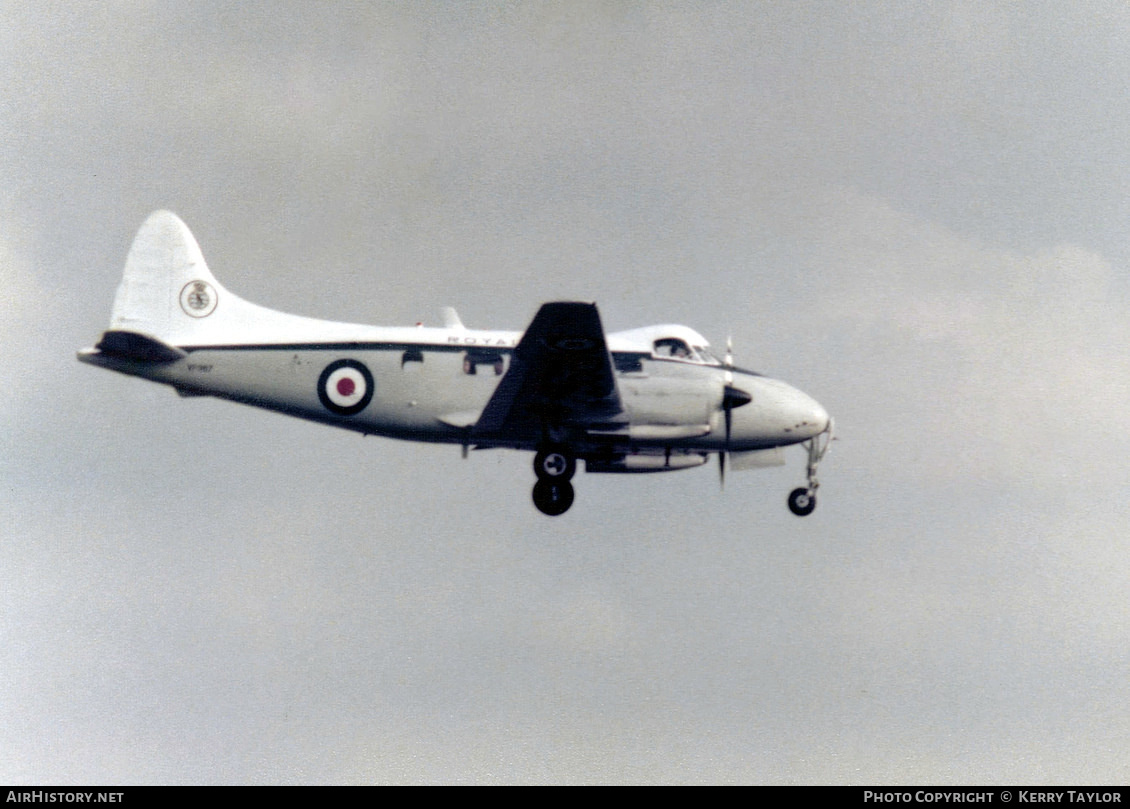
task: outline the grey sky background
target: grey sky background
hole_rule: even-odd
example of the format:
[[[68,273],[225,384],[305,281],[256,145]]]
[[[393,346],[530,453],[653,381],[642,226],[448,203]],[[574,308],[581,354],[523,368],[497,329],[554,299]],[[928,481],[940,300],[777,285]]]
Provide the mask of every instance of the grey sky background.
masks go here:
[[[1124,2],[616,4],[162,3],[0,2],[0,280],[3,286],[0,487],[0,781],[32,783],[1125,783],[1130,775],[1130,597],[1126,490],[1130,385],[1126,219],[1130,218],[1130,8]],[[821,468],[820,508],[803,521],[787,512],[785,494],[805,477],[800,449],[785,468],[730,475],[722,492],[713,467],[661,476],[578,476],[576,506],[555,520],[533,510],[529,457],[369,439],[219,401],[180,399],[168,389],[78,364],[73,353],[101,335],[133,232],[154,208],[174,209],[194,231],[217,278],[245,299],[303,315],[391,325],[438,321],[440,306],[455,305],[469,327],[522,329],[545,299],[597,300],[610,331],[673,320],[735,345],[737,360],[809,391],[835,415],[840,439]]]

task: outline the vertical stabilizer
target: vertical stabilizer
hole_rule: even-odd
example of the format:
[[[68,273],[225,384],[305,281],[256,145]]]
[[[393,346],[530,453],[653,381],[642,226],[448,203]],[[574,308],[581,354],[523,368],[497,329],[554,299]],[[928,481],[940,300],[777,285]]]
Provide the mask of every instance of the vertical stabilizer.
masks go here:
[[[275,344],[308,341],[344,342],[373,339],[373,327],[327,321],[280,312],[251,303],[222,287],[207,266],[197,242],[185,224],[172,212],[160,211],[151,214],[139,230],[130,249],[112,309],[109,334],[139,335],[144,340],[116,337],[101,345],[115,347],[148,345],[147,339],[175,348],[244,344]]]
[[[185,224],[173,212],[157,211],[149,216],[138,232],[132,244],[115,298],[111,316],[111,329],[147,335],[173,345],[189,341],[208,327],[213,319],[225,319],[225,306],[242,303],[221,287],[208,269],[197,242]]]

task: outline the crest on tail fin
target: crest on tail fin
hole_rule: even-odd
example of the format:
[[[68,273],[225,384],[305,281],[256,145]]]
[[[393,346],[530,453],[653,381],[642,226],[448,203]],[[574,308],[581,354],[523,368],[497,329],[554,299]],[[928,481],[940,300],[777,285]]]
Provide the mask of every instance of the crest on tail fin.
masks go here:
[[[214,311],[218,302],[218,296],[213,286],[204,280],[194,280],[185,285],[181,292],[180,299],[181,306],[185,313],[194,318],[206,317]]]

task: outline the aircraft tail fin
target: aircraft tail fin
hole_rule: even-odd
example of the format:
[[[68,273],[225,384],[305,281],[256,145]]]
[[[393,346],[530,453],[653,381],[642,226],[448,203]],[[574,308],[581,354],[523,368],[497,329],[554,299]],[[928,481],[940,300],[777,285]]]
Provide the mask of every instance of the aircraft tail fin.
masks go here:
[[[110,331],[144,335],[173,346],[191,344],[223,323],[229,324],[240,317],[240,309],[253,307],[227,291],[215,279],[207,266],[197,242],[185,224],[170,211],[157,211],[149,216],[138,232],[131,246],[112,309]]]

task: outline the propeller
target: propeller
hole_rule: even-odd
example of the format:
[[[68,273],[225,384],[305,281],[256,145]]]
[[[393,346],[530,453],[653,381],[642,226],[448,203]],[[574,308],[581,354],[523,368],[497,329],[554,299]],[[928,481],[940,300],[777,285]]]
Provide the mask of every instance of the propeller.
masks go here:
[[[752,401],[752,397],[746,392],[733,386],[733,363],[732,338],[727,337],[727,348],[724,362],[725,370],[724,379],[725,381],[721,406],[723,411],[725,430],[725,437],[723,450],[718,454],[720,482],[724,487],[726,458],[730,451],[730,446],[732,430],[732,411]]]

